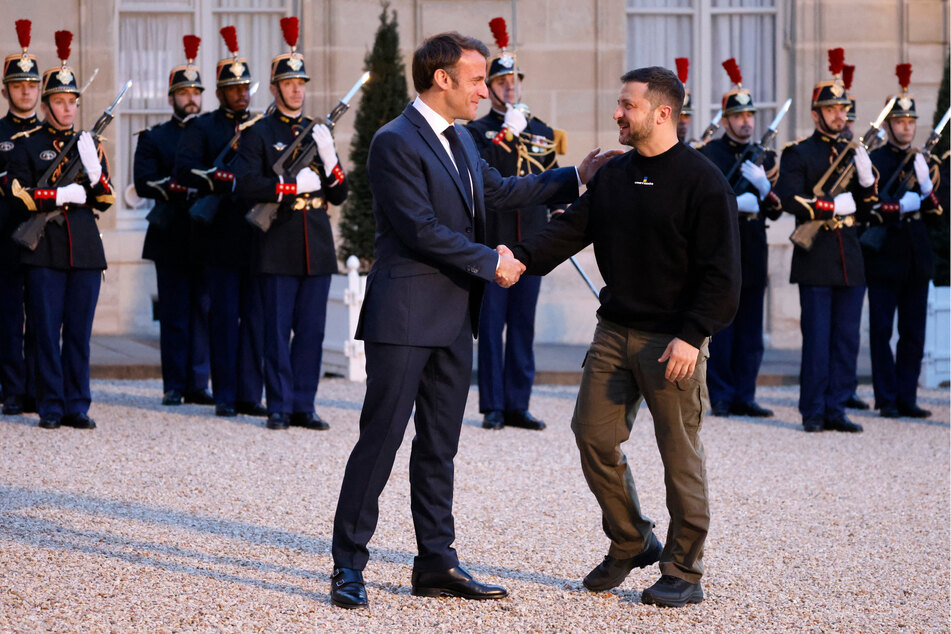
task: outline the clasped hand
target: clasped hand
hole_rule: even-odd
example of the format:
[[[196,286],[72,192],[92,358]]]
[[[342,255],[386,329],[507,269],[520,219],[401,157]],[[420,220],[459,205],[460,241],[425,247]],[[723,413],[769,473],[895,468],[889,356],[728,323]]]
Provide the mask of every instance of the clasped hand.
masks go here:
[[[495,282],[504,288],[508,288],[515,284],[526,269],[525,265],[515,258],[513,253],[506,245],[499,245],[496,249],[500,256],[500,260],[495,275]]]

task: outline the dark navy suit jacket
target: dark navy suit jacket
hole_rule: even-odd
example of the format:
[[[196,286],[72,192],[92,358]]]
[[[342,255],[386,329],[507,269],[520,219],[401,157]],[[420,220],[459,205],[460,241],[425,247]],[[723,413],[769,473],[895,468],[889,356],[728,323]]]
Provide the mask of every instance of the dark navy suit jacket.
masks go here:
[[[469,210],[462,179],[444,147],[424,117],[410,104],[400,115],[377,131],[370,147],[367,164],[376,223],[375,260],[367,280],[366,292],[356,336],[368,342],[429,347],[447,346],[457,339],[468,310],[474,335],[478,332],[478,316],[485,282],[493,281],[498,260],[494,245],[485,245],[485,209],[505,209],[543,203],[570,203],[578,197],[577,175],[574,168],[563,168],[523,178],[504,178],[481,158],[469,133],[462,125],[454,126],[463,146],[472,179],[474,209]]]

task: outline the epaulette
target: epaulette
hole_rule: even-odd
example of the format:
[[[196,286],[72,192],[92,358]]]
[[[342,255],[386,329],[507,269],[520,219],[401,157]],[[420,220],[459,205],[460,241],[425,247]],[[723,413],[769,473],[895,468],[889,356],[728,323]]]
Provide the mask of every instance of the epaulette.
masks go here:
[[[43,127],[44,126],[40,125],[30,130],[24,130],[17,133],[11,136],[10,139],[11,141],[20,138],[29,138],[30,135]]]
[[[810,136],[805,136],[790,142],[783,146],[783,151],[793,146],[798,144],[807,139],[810,138],[811,134]]]
[[[242,131],[251,126],[264,117],[263,113],[255,116],[251,118],[239,125],[239,130]]]
[[[132,136],[136,136],[140,134],[145,132],[150,131],[155,128],[162,124],[163,123],[157,123],[153,125],[146,128],[141,129],[135,132],[134,132]]]

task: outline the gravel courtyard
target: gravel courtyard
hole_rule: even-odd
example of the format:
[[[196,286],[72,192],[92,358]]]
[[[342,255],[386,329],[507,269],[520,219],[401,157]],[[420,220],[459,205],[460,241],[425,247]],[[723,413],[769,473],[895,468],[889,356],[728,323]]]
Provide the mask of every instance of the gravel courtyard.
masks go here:
[[[511,597],[494,603],[410,596],[410,569],[415,548],[408,496],[409,430],[381,504],[381,519],[366,572],[371,609],[352,613],[331,607],[328,596],[332,516],[346,458],[355,440],[364,385],[328,378],[321,383],[316,408],[333,425],[329,432],[265,430],[262,418],[218,419],[207,406],[160,407],[160,381],[95,381],[93,387],[95,431],[38,429],[36,416],[0,417],[0,632],[363,631],[695,631],[798,632],[949,631],[949,522],[949,390],[922,390],[919,403],[935,412],[930,421],[888,420],[858,413],[852,418],[866,427],[864,435],[802,433],[796,410],[797,388],[759,388],[758,400],[778,413],[773,420],[705,418],[703,432],[712,500],[712,525],[706,548],[703,604],[674,611],[640,604],[640,591],[658,578],[657,567],[634,571],[618,590],[597,595],[585,591],[580,580],[607,552],[598,510],[582,477],[569,423],[577,387],[541,386],[533,394],[532,412],[550,423],[546,432],[481,430],[476,390],[471,391],[456,469],[456,547],[464,566],[483,580],[507,586]],[[643,504],[663,542],[667,524],[662,471],[648,411],[643,407],[626,450]]]

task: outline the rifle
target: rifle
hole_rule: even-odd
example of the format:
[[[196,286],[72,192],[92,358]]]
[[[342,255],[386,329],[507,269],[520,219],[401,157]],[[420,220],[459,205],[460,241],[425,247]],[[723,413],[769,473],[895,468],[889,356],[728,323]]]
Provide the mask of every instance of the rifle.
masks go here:
[[[733,188],[734,193],[738,195],[744,193],[750,185],[742,174],[741,167],[747,160],[758,166],[762,165],[767,155],[767,148],[773,144],[777,133],[778,126],[788,111],[791,105],[791,99],[787,99],[759,142],[748,145],[726,175],[726,178]]]
[[[67,184],[75,183],[83,166],[75,146],[80,134],[73,134],[36,184],[37,188],[52,189],[60,183]],[[17,243],[31,251],[35,250],[45,231],[46,224],[52,220],[62,224],[65,220],[60,209],[49,212],[43,212],[34,214],[14,231],[12,237]],[[115,110],[127,91],[133,84],[132,80],[128,80],[118,94],[113,102],[98,119],[90,131],[94,139],[99,139],[106,128],[113,119]]]
[[[212,176],[219,168],[225,166],[233,160],[235,151],[243,130],[249,127],[262,118],[264,114],[260,114],[240,124],[230,141],[226,144],[215,158],[211,167],[205,170],[195,169],[190,170],[195,174],[207,180],[211,189],[212,193],[197,199],[192,205],[189,210],[190,215],[203,224],[210,225],[218,211],[221,201],[225,194],[214,194],[214,182]],[[253,96],[258,88],[260,82],[255,82],[250,89],[249,95]]]
[[[337,120],[348,110],[350,101],[355,94],[370,78],[370,72],[365,72],[325,118],[324,122],[316,118],[301,131],[276,160],[272,167],[273,172],[280,177],[296,175],[303,168],[311,164],[317,153],[317,146],[311,135],[313,128],[322,122],[332,131]],[[269,229],[277,214],[280,203],[262,202],[254,205],[245,217],[248,222],[265,232]]]
[[[696,149],[701,147],[711,140],[713,136],[719,128],[720,121],[722,117],[722,109],[717,112],[717,113],[702,134],[699,140],[691,142],[690,146]]]
[[[920,150],[909,149],[901,163],[880,191],[891,199],[898,200],[912,187],[916,178],[914,170],[908,168],[918,153],[923,154],[927,160],[934,148],[940,140],[941,135],[951,116],[951,108],[945,114],[931,133]],[[908,170],[907,174],[903,174],[904,170]]]

